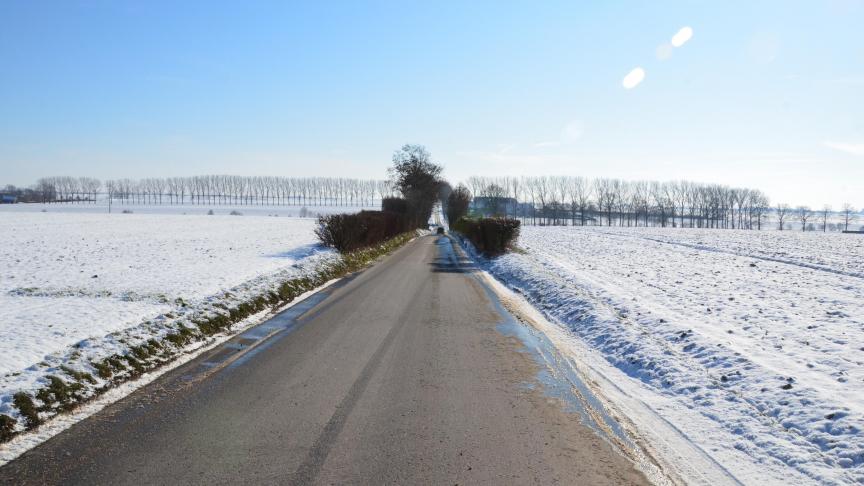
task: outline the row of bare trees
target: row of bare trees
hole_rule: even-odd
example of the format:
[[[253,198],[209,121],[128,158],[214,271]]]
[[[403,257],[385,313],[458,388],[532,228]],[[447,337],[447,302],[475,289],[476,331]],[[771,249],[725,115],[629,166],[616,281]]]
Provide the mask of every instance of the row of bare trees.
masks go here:
[[[768,197],[759,190],[680,181],[659,182],[653,181],[631,181],[603,178],[593,180],[581,177],[559,176],[535,177],[470,177],[466,182],[475,197],[475,210],[480,206],[490,213],[518,218],[526,224],[547,225],[571,225],[668,226],[687,227],[761,229],[770,210]]]
[[[851,204],[845,202],[839,214],[841,218],[840,223],[830,221],[833,210],[829,204],[817,211],[812,209],[808,206],[804,205],[793,208],[787,204],[778,204],[774,210],[779,230],[790,229],[800,224],[801,231],[814,231],[819,230],[824,232],[841,230],[848,231],[850,226],[857,218],[857,212]]]
[[[388,181],[341,178],[298,178],[254,176],[205,175],[201,176],[165,178],[152,178],[136,180],[124,179],[107,181],[106,186],[109,198],[135,204],[163,204],[238,205],[371,206],[375,200],[393,195],[395,191]]]
[[[95,178],[86,177],[56,176],[54,177],[44,177],[39,179],[36,184],[27,190],[28,194],[31,196],[28,200],[45,203],[54,202],[75,202],[79,203],[90,202],[95,202],[98,194],[102,187],[101,181]]]
[[[174,204],[225,205],[235,205],[372,206],[376,200],[395,195],[397,191],[389,181],[340,178],[300,178],[217,175],[184,177],[107,180],[104,185],[105,193],[111,202],[145,205]],[[41,202],[95,202],[103,185],[98,179],[83,177],[78,178],[62,176],[41,178],[33,189],[41,198]]]
[[[815,212],[807,206],[792,207],[784,203],[771,207],[767,196],[759,190],[680,181],[629,181],[605,178],[595,179],[565,176],[513,177],[473,177],[466,181],[474,200],[475,212],[519,218],[524,224],[547,225],[602,225],[761,229],[770,215],[779,229],[823,230],[849,230],[858,212],[847,203],[840,212],[841,223],[829,221],[835,213],[828,205]],[[25,191],[18,191],[23,201],[84,203],[95,202],[100,194],[107,194],[109,201],[130,204],[268,205],[337,206],[371,206],[382,199],[397,196],[399,192],[392,181],[339,178],[300,178],[217,175],[184,177],[108,180],[104,185],[96,178],[61,176],[42,178]]]
[[[676,227],[762,229],[770,217],[780,230],[798,228],[804,231],[820,230],[825,231],[849,230],[858,213],[852,205],[845,203],[840,213],[840,222],[831,221],[834,212],[829,205],[816,212],[805,206],[791,207],[785,203],[771,207],[769,198],[761,190],[681,181],[629,181],[605,178],[595,179],[566,176],[514,177],[474,177],[467,178],[467,186],[473,196],[473,211],[480,213],[518,218],[525,224],[544,225],[671,226]]]

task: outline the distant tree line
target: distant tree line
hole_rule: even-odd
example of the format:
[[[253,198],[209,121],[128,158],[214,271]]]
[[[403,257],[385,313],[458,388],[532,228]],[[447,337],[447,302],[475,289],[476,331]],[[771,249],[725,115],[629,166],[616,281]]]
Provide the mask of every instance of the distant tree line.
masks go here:
[[[374,200],[392,195],[395,191],[387,181],[340,178],[298,178],[254,176],[207,175],[203,176],[164,178],[153,178],[137,180],[124,179],[107,181],[106,187],[109,198],[140,204],[158,204],[239,205],[370,206]]]
[[[95,203],[98,195],[104,194],[113,202],[144,205],[175,204],[220,205],[237,205],[370,206],[376,201],[399,193],[391,181],[342,178],[301,178],[213,175],[183,177],[107,180],[104,184],[97,179],[86,177],[48,177],[39,179],[34,186],[23,190],[9,185],[3,192],[18,196],[19,202],[58,203],[62,202]]]
[[[818,214],[803,205],[793,210],[782,204],[772,208],[768,197],[761,190],[685,181],[630,181],[606,178],[592,179],[566,176],[514,177],[473,177],[467,178],[466,184],[453,190],[459,196],[454,200],[463,205],[469,196],[472,204],[468,211],[478,215],[514,217],[526,224],[539,225],[596,225],[681,227],[747,229],[762,229],[767,223],[768,216],[773,213],[781,228],[794,216],[804,230],[815,229],[811,222]],[[819,229],[827,230],[830,208],[826,206],[818,215],[821,220]],[[853,221],[855,213],[850,204],[844,206],[845,229]]]
[[[40,178],[35,185],[26,188],[22,188],[7,184],[0,192],[5,195],[17,196],[18,202],[43,203],[66,202],[94,202],[103,184],[98,179],[87,177],[77,177],[61,176]]]
[[[808,206],[804,205],[793,208],[786,204],[779,204],[774,208],[779,230],[792,229],[799,224],[801,231],[850,231],[850,226],[857,218],[856,209],[850,204],[845,202],[839,214],[842,219],[841,223],[829,222],[830,215],[834,212],[829,204],[817,211],[812,209]],[[858,231],[864,231],[863,227]]]
[[[840,211],[841,223],[829,222],[830,215],[837,214],[828,205],[817,211],[806,206],[772,205],[761,190],[682,181],[629,181],[605,178],[593,179],[565,176],[515,177],[473,177],[468,179],[457,194],[460,205],[468,198],[473,214],[517,218],[524,224],[543,225],[598,225],[762,229],[770,216],[779,229],[822,230],[849,230],[859,212],[848,203]],[[413,221],[425,222],[436,198],[444,203],[445,211],[452,188],[441,177],[441,168],[432,162],[429,152],[423,146],[407,145],[394,154],[389,180],[371,180],[344,178],[298,178],[254,176],[209,175],[184,177],[107,180],[104,184],[97,178],[61,176],[41,178],[33,185],[24,189],[8,184],[0,193],[16,197],[18,202],[62,203],[95,203],[100,195],[122,204],[154,205],[163,204],[232,205],[371,206],[377,201],[400,196],[411,202]]]
[[[684,181],[659,182],[653,181],[631,181],[603,178],[593,180],[581,177],[559,176],[535,177],[469,177],[467,184],[474,196],[476,210],[479,202],[491,214],[516,217],[526,224],[545,225],[665,226],[712,228],[735,228],[760,229],[770,208],[770,202],[765,194],[756,189],[734,188],[713,184],[703,184]]]

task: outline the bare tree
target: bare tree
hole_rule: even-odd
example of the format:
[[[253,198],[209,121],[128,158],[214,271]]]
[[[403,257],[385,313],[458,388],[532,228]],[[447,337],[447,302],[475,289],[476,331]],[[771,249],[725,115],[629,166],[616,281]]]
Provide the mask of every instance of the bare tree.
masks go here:
[[[80,177],[79,180],[79,186],[84,194],[87,200],[92,201],[95,205],[97,197],[99,191],[102,185],[101,181],[97,179],[89,177]]]
[[[612,222],[612,210],[615,205],[615,197],[612,180],[608,179],[597,179],[595,182],[595,191],[598,209],[601,211],[605,211],[607,226],[611,226]]]
[[[777,216],[778,224],[778,228],[781,232],[784,228],[784,222],[790,211],[790,207],[785,203],[781,203],[775,208],[775,212]]]
[[[500,216],[506,212],[506,198],[508,193],[506,189],[500,185],[495,183],[492,183],[485,187],[483,192],[487,202],[486,209],[490,212],[492,216]]]
[[[830,205],[824,205],[821,212],[822,224],[822,231],[825,232],[827,231],[827,223],[830,212],[831,213],[832,209]]]
[[[418,228],[426,226],[431,215],[437,196],[443,167],[434,162],[430,153],[423,145],[406,144],[393,153],[393,164],[388,172],[404,198],[408,201],[409,209],[413,225]]]
[[[807,206],[803,205],[796,208],[796,213],[801,224],[802,231],[806,231],[807,224],[808,220],[812,217],[813,213],[811,209]]]
[[[541,225],[548,225],[548,206],[550,190],[550,186],[548,178],[545,176],[535,178],[535,188],[537,192],[537,197],[540,203],[541,209]]]
[[[520,194],[522,188],[521,179],[514,177],[508,177],[507,180],[507,185],[509,192],[515,203],[514,206],[514,212],[513,217],[518,219],[519,202]]]
[[[844,219],[844,231],[849,231],[849,224],[854,221],[855,217],[855,210],[852,205],[848,203],[844,203],[843,207],[842,212]]]

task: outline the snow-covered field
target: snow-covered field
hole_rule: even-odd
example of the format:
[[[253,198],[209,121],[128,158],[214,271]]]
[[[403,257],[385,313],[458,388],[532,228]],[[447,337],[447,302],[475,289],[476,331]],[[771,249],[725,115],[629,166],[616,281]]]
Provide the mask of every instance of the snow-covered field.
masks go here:
[[[44,375],[62,364],[86,363],[122,351],[130,345],[169,332],[171,323],[208,305],[216,305],[230,292],[232,298],[255,295],[337,256],[317,244],[313,219],[259,216],[144,214],[4,210],[0,210],[0,234],[4,235],[0,253],[0,412],[16,417],[18,412],[11,406],[11,394],[21,390],[33,390],[44,382]]]
[[[566,328],[585,348],[602,357],[616,385],[689,442],[731,476],[745,484],[864,483],[864,236],[794,232],[637,228],[524,227],[519,244],[526,253],[512,253],[484,264],[489,272],[519,292],[554,321]],[[639,426],[639,416],[631,418]]]

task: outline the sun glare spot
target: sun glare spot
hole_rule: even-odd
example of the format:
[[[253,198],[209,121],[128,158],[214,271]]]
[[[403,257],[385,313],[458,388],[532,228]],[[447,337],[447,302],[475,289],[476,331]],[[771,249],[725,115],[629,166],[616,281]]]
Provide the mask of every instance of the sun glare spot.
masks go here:
[[[677,47],[681,47],[692,38],[693,34],[693,29],[688,26],[682,28],[672,37],[671,42],[672,46]]]
[[[673,46],[668,43],[663,43],[656,48],[655,53],[657,59],[661,61],[667,60],[672,56]]]
[[[634,88],[638,85],[644,80],[645,76],[645,71],[641,67],[637,67],[632,70],[623,78],[622,82],[622,86],[626,89],[630,89]]]
[[[579,140],[582,136],[584,132],[584,124],[580,121],[576,120],[567,124],[562,130],[561,135],[561,139],[562,143],[568,144],[573,143]]]

